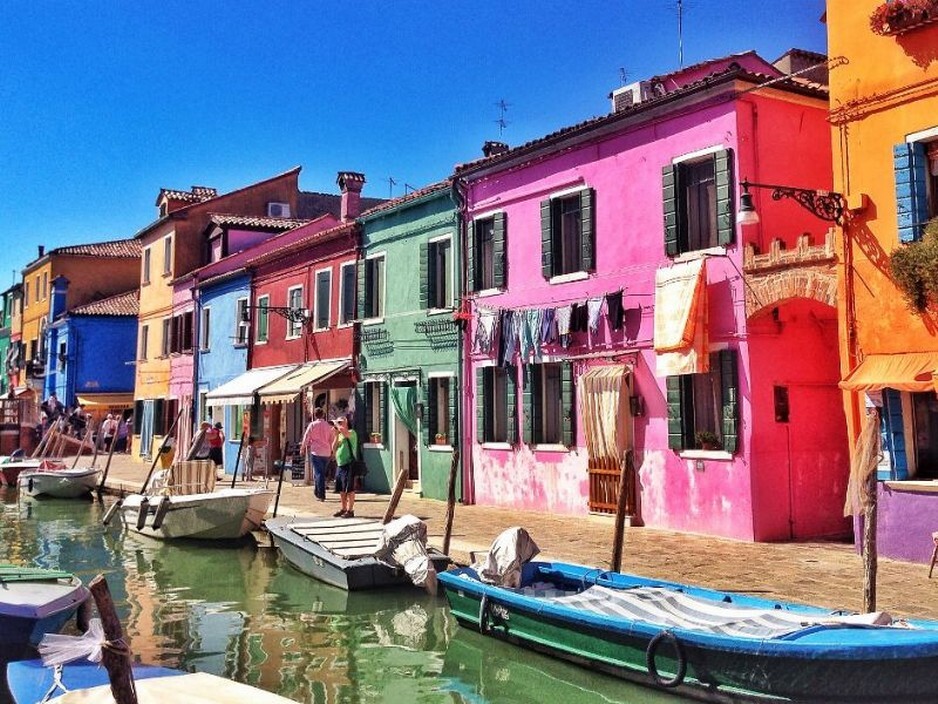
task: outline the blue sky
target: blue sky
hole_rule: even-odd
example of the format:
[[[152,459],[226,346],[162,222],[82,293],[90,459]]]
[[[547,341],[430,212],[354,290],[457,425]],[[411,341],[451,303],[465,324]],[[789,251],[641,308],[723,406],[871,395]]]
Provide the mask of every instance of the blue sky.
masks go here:
[[[404,184],[418,187],[445,177],[456,163],[478,158],[483,141],[497,138],[515,145],[608,110],[608,92],[622,84],[621,69],[629,82],[678,68],[677,0],[543,0],[436,2],[359,0],[333,1],[166,0],[148,3],[119,0],[3,0],[0,9],[0,289],[10,284],[14,272],[36,257],[36,245],[55,246],[131,236],[156,217],[155,198],[160,188],[208,185],[227,192],[302,164],[301,190],[335,192],[336,172],[351,169],[367,174],[366,196],[403,195]],[[824,0],[684,0],[684,65],[752,48],[771,61],[792,46],[825,53]],[[498,101],[508,102],[505,131],[500,135]]]

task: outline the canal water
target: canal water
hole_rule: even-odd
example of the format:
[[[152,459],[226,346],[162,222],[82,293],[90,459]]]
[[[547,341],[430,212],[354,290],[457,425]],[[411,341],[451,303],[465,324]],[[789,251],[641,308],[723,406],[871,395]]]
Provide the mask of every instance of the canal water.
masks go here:
[[[69,570],[86,581],[104,573],[136,658],[141,662],[216,674],[263,688],[299,702],[321,704],[411,703],[498,704],[550,702],[664,704],[680,700],[491,639],[458,626],[448,611],[443,597],[433,598],[416,589],[349,593],[307,578],[282,561],[265,536],[233,546],[157,542],[125,531],[117,518],[106,528],[101,521],[110,501],[19,499],[15,491],[1,488],[0,561]],[[0,704],[9,704],[9,694],[0,687]]]

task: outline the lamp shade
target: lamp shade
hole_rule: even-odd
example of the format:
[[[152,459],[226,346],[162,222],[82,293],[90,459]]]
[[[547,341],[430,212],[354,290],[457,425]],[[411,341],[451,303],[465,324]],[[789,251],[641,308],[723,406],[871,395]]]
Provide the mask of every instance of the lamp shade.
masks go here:
[[[739,207],[737,214],[737,222],[741,225],[749,225],[758,223],[760,219],[758,214],[754,207],[751,194],[745,191],[740,197]]]

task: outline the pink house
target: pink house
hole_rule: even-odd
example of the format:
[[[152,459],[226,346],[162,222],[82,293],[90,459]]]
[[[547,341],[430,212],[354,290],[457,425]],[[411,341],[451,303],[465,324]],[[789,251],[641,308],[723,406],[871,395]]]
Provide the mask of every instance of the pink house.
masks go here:
[[[783,77],[783,71],[823,62],[825,57],[794,51],[772,64],[748,51],[616,90],[612,112],[517,147],[488,142],[484,159],[456,168],[467,206],[467,270],[464,434],[468,499],[477,503],[573,514],[615,512],[620,478],[624,478],[631,523],[759,541],[848,533],[842,511],[849,462],[838,386],[835,253],[827,224],[789,199],[773,200],[768,189],[752,188],[760,224],[741,228],[735,218],[743,181],[829,189],[831,177],[826,85]]]

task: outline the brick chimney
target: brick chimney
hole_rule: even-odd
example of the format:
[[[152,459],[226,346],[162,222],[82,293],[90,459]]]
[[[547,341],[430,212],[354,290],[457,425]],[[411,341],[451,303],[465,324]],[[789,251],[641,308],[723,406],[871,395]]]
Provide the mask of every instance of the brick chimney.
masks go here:
[[[38,257],[36,258],[40,258],[44,257],[45,249],[44,245],[38,245]]]
[[[484,157],[486,158],[498,155],[508,151],[509,147],[507,143],[496,141],[486,141],[483,145],[482,149]]]
[[[363,173],[346,171],[338,173],[337,181],[341,194],[341,200],[340,215],[342,223],[353,219],[358,216],[361,211],[360,203],[361,199],[361,192],[366,179]]]

